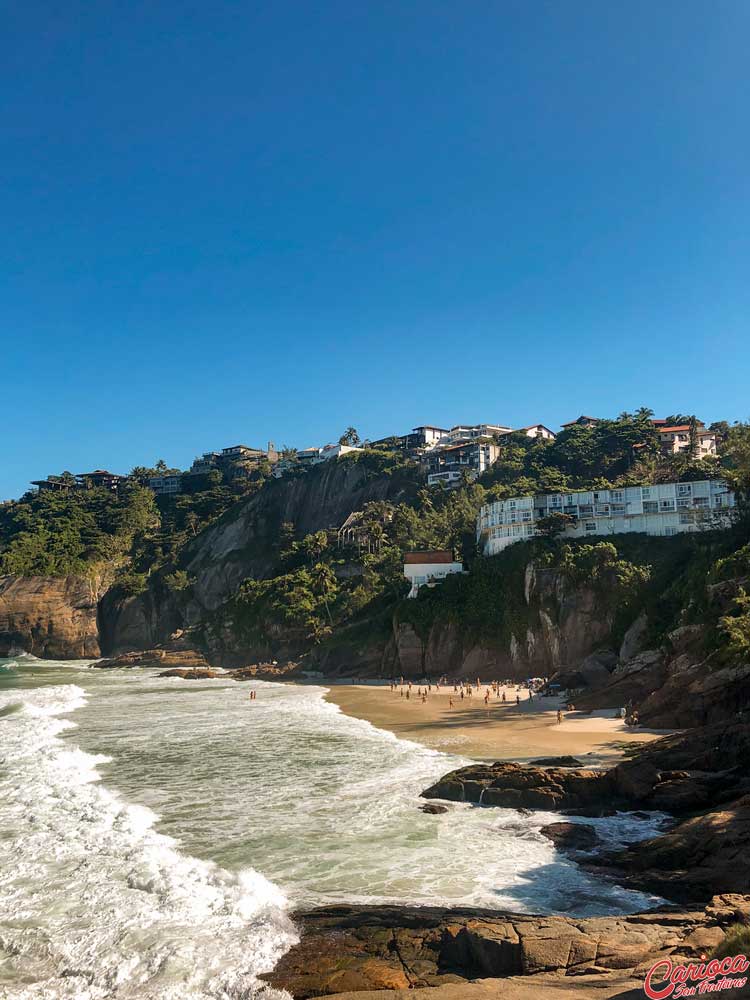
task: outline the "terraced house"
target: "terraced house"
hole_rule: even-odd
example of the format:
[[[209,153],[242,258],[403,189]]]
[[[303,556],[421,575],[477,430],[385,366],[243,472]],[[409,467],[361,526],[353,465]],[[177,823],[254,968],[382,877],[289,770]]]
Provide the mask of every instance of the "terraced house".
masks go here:
[[[696,482],[673,483],[614,489],[512,498],[485,505],[480,510],[477,525],[477,539],[484,555],[494,555],[516,542],[533,538],[548,523],[545,519],[554,514],[567,515],[561,533],[566,539],[639,532],[654,536],[670,536],[685,532],[728,526],[736,499],[724,480],[704,480]]]

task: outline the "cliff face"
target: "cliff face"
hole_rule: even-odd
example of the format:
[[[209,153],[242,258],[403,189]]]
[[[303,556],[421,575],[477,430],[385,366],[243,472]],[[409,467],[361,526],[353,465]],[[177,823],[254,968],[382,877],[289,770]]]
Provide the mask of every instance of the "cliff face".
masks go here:
[[[461,631],[454,623],[436,622],[425,636],[419,636],[411,624],[396,623],[391,655],[396,672],[412,677],[423,671],[432,676],[442,675],[510,679],[518,680],[533,676],[549,676],[564,669],[576,667],[593,652],[608,647],[612,636],[613,612],[605,607],[594,590],[586,586],[572,587],[559,570],[537,569],[532,562],[525,569],[524,598],[528,613],[528,624],[524,632],[514,632],[507,641],[496,643],[476,640]]]
[[[101,577],[86,578],[73,576],[61,578],[33,577],[23,578],[6,576],[0,578],[0,656],[7,656],[14,652],[25,651],[39,657],[62,659],[99,657],[100,649],[97,616],[99,600],[108,583]]]
[[[277,558],[277,546],[282,523],[292,523],[298,538],[322,529],[339,527],[351,512],[374,500],[401,501],[411,488],[409,481],[398,475],[391,476],[372,472],[365,463],[344,460],[329,462],[298,477],[286,477],[268,484],[260,492],[229,510],[225,515],[195,538],[186,549],[187,571],[193,581],[190,600],[182,602],[164,592],[156,580],[145,594],[124,600],[105,599],[102,604],[102,649],[108,654],[131,649],[143,649],[165,641],[176,628],[196,625],[225,602],[246,577],[263,578],[273,571]],[[272,654],[272,650],[258,650],[260,656]],[[217,657],[225,659],[226,651],[217,650]]]

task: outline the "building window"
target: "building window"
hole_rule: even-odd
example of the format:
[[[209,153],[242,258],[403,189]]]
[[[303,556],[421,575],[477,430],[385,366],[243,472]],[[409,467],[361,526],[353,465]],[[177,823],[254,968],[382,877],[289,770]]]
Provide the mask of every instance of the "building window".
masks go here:
[[[666,527],[665,530],[665,535],[668,536],[673,536],[677,534],[679,530],[675,527]]]
[[[651,491],[650,487],[643,487],[641,490],[641,494],[642,498],[647,498],[651,496]]]
[[[675,508],[675,501],[672,499],[661,499],[659,506],[661,511],[673,511]]]
[[[677,489],[677,497],[685,497],[690,496],[692,492],[692,488],[691,484],[678,484]]]
[[[613,490],[611,493],[611,500],[615,502],[622,502],[624,498],[623,490]]]
[[[692,523],[693,520],[689,512],[680,512],[679,518],[680,524],[684,524],[686,525]]]
[[[589,521],[585,523],[585,532],[595,532],[597,526],[595,521]]]
[[[658,513],[658,503],[655,501],[643,501],[643,514],[651,514]]]

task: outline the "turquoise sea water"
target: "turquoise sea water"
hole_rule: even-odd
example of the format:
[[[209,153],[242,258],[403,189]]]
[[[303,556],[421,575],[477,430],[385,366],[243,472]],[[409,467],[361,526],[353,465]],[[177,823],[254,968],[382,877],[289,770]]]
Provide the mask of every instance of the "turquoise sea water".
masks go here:
[[[85,663],[41,662],[25,656],[0,662],[0,997],[14,998],[152,998],[162,1000],[252,997],[258,990],[257,980],[296,939],[289,912],[294,906],[346,901],[468,905],[583,915],[634,911],[656,901],[591,877],[555,851],[538,829],[558,817],[454,804],[446,815],[431,816],[418,811],[420,791],[463,759],[420,747],[343,715],[323,698],[325,688],[257,682],[258,700],[250,702],[248,686],[224,679],[191,683],[142,671],[100,671]],[[652,835],[656,824],[626,815],[591,822],[611,844]]]

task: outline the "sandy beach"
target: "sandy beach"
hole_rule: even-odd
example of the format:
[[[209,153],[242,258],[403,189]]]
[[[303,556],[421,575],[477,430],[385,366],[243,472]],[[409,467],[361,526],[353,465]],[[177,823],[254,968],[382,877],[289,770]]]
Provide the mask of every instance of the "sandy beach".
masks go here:
[[[610,711],[587,713],[567,711],[559,697],[542,698],[535,695],[530,701],[528,691],[509,687],[501,688],[499,698],[493,694],[488,705],[484,702],[485,686],[462,700],[452,686],[428,691],[426,703],[417,695],[418,685],[413,685],[409,699],[385,685],[351,685],[333,686],[326,697],[346,714],[363,719],[402,738],[418,742],[428,747],[478,760],[510,760],[523,761],[548,756],[573,755],[589,766],[611,765],[628,747],[656,739],[667,732],[629,728]],[[563,705],[563,722],[557,723],[557,708]],[[516,695],[522,700],[516,705]],[[505,690],[506,702],[501,701]]]

